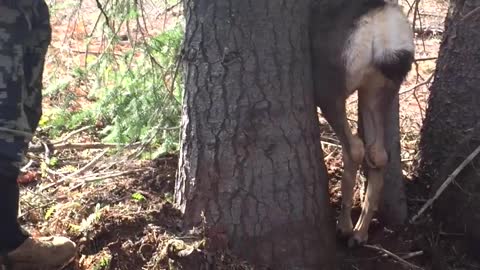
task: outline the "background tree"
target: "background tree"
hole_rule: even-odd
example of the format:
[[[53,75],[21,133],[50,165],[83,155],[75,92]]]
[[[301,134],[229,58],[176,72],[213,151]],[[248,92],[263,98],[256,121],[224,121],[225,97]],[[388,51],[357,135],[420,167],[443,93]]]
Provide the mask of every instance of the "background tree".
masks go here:
[[[401,162],[401,155],[399,117],[399,100],[398,96],[393,103],[394,105],[391,109],[389,118],[390,120],[387,126],[386,142],[389,153],[389,163],[386,169],[383,197],[383,202],[380,208],[380,214],[385,222],[392,225],[398,225],[403,224],[406,220],[408,215],[407,210],[407,203],[405,191],[405,184]]]
[[[452,0],[446,22],[446,31],[440,50],[435,77],[431,90],[426,118],[422,131],[420,146],[421,158],[419,174],[419,179],[428,183],[434,183],[434,188],[438,187],[445,179],[478,145],[480,141],[480,130],[477,123],[480,115],[480,2],[475,0]],[[436,203],[436,218],[452,229],[459,229],[463,232],[466,226],[470,234],[474,234],[480,241],[480,231],[478,227],[480,219],[478,210],[480,206],[480,185],[478,167],[480,161],[478,157],[457,178],[454,184],[450,185],[445,192]]]
[[[180,171],[175,190],[175,200],[184,212],[186,227],[199,226],[205,221],[211,232],[228,236],[230,246],[237,254],[258,264],[270,265],[275,269],[334,269],[334,238],[333,223],[329,211],[327,186],[328,180],[321,151],[319,129],[313,97],[309,47],[308,27],[310,0],[267,1],[219,0],[186,0],[185,76],[186,86],[183,114],[183,131],[180,158]]]

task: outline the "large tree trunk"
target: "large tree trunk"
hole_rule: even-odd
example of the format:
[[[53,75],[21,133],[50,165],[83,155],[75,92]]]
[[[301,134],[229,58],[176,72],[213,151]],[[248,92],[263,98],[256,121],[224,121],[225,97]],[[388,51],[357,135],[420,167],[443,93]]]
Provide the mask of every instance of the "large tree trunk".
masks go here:
[[[435,77],[431,90],[426,118],[422,131],[422,136],[420,144],[421,158],[419,174],[420,180],[432,183],[435,191],[445,179],[477,145],[480,140],[480,127],[476,127],[480,118],[480,2],[476,0],[452,0],[446,23],[445,35],[440,50]],[[454,184],[450,185],[436,203],[437,220],[454,229],[469,227],[470,233],[476,235],[480,241],[480,230],[478,224],[480,220],[478,209],[480,209],[480,183],[478,175],[478,167],[475,175],[475,167],[468,167],[457,178]],[[475,161],[471,164],[479,164],[480,160]]]
[[[269,265],[274,269],[335,269],[333,221],[329,210],[327,186],[328,181],[320,144],[319,127],[313,98],[308,29],[310,0],[271,1],[267,0],[189,0],[186,5],[186,12],[185,69],[186,90],[184,103],[182,145],[180,161],[180,171],[175,190],[175,200],[185,214],[185,225],[189,228],[205,223],[214,232],[225,232],[235,253],[255,263]]]
[[[438,172],[444,162],[455,150],[460,140],[471,133],[473,128],[480,118],[480,30],[479,12],[480,2],[473,0],[452,0],[450,10],[447,17],[445,35],[440,50],[435,77],[431,90],[426,118],[422,130],[422,136],[420,144],[421,157],[420,176],[424,179],[431,181],[438,178]]]

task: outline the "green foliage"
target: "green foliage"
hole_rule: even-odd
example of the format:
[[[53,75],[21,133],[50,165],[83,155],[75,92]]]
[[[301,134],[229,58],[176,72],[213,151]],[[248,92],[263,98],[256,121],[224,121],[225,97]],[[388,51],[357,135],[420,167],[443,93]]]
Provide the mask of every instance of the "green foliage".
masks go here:
[[[138,56],[133,51],[125,54],[122,62],[117,61],[117,66],[113,69],[108,60],[103,61],[98,67],[98,71],[103,71],[97,78],[97,82],[100,86],[92,92],[92,96],[97,100],[95,109],[99,118],[105,119],[109,123],[103,131],[105,141],[110,142],[128,143],[138,141],[153,141],[160,144],[168,144],[170,149],[164,150],[173,150],[177,147],[171,143],[178,141],[178,129],[180,116],[182,93],[180,89],[181,77],[176,70],[177,62],[177,56],[183,34],[181,28],[177,27],[149,40],[144,46],[144,54]]]
[[[46,212],[44,216],[44,219],[47,220],[53,215],[56,209],[56,208],[55,204],[54,206],[50,207]]]
[[[109,206],[101,207],[99,203],[97,203],[94,209],[93,213],[92,213],[85,219],[83,219],[79,225],[74,224],[70,224],[69,228],[70,232],[76,235],[79,235],[88,231],[92,228],[92,226],[100,220],[102,215],[102,211],[104,210],[108,211],[109,210]]]
[[[103,254],[103,256],[95,265],[93,269],[96,270],[103,270],[110,269],[110,265],[112,257],[110,254]]]
[[[44,113],[39,123],[40,127],[49,131],[49,132],[52,137],[58,137],[61,133],[69,130],[73,130],[79,127],[79,126],[93,124],[95,123],[96,116],[95,112],[90,109],[85,109],[78,111],[73,111],[73,112],[63,108],[55,108],[57,109],[52,109],[45,112]]]
[[[184,33],[184,27],[179,23],[155,35],[149,35],[142,2],[129,0],[108,1],[100,0],[100,15],[91,35],[86,38],[88,51],[91,44],[97,44],[101,39],[103,43],[101,53],[85,54],[84,65],[70,67],[69,79],[53,76],[43,93],[54,100],[60,100],[54,109],[46,112],[40,123],[40,127],[49,132],[50,136],[55,137],[66,131],[76,129],[82,125],[95,124],[102,128],[100,134],[104,142],[115,143],[126,143],[141,142],[153,150],[150,156],[178,150],[181,107],[183,95],[181,67],[179,61],[180,48]],[[88,91],[86,105],[75,103],[79,97],[75,94],[77,88]],[[178,5],[178,1],[168,0],[157,3],[166,11],[173,6]],[[64,6],[52,7],[53,10],[63,10]],[[134,27],[141,35],[130,32]],[[80,11],[82,7],[80,3],[77,7]],[[182,19],[177,17],[178,22]]]
[[[138,193],[133,193],[135,194],[131,194],[133,195],[131,196],[134,201],[140,202],[146,200],[146,199],[142,194]]]
[[[54,167],[58,165],[59,161],[60,160],[56,157],[52,157],[51,159],[50,157],[49,166]]]

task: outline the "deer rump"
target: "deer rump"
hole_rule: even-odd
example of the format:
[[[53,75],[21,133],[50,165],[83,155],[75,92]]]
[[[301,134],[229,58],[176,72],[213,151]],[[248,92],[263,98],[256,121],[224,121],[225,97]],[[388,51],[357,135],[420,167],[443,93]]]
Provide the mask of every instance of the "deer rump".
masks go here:
[[[407,18],[396,1],[370,0],[339,0],[335,1],[319,0],[314,5],[312,9],[310,29],[313,79],[316,105],[320,107],[323,114],[339,138],[342,146],[344,169],[342,180],[342,207],[336,228],[342,235],[348,236],[350,246],[366,242],[368,238],[368,228],[374,213],[377,209],[383,187],[384,169],[388,162],[388,154],[385,145],[385,121],[401,85],[411,68],[414,56],[414,46],[412,30]],[[350,217],[352,204],[353,191],[358,166],[363,163],[367,164],[368,186],[360,217],[354,228]],[[347,121],[345,99],[358,90],[359,118],[362,130],[362,136],[353,134]]]

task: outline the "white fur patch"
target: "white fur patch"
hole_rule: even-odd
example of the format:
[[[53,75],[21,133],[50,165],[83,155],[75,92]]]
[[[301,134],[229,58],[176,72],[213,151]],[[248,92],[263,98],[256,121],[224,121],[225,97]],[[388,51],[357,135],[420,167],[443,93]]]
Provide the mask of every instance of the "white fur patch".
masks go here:
[[[404,50],[414,52],[413,34],[409,23],[400,6],[395,4],[388,4],[382,8],[373,10],[360,18],[356,24],[356,28],[350,36],[347,42],[343,55],[346,66],[347,84],[348,95],[361,86],[363,79],[367,77],[373,71],[374,67],[373,63],[382,62],[390,58],[395,57],[395,51]]]

